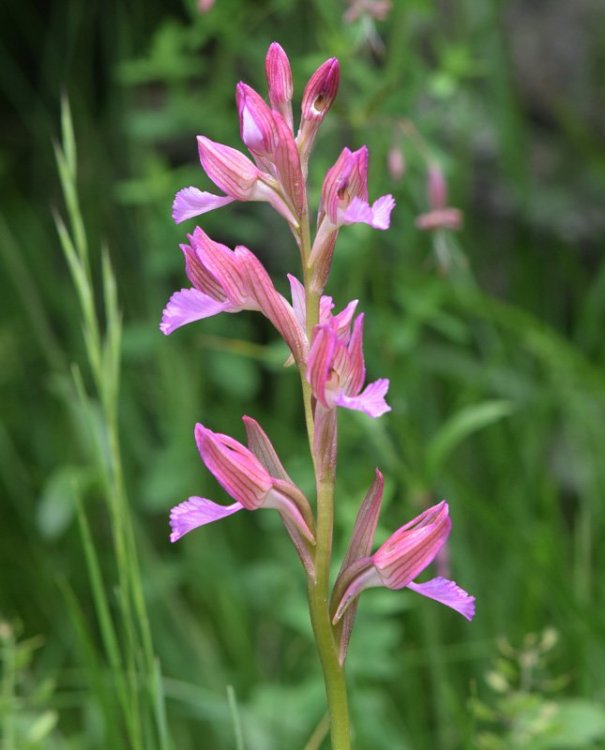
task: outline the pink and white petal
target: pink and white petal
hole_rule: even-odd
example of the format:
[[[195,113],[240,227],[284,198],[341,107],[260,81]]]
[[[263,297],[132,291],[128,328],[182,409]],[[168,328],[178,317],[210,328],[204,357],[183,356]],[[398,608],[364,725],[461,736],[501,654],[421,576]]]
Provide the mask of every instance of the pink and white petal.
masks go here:
[[[358,300],[353,300],[340,312],[332,317],[332,325],[339,338],[346,344],[349,340],[350,336],[350,328],[352,320],[358,304]]]
[[[354,197],[346,209],[338,212],[338,224],[340,225],[344,224],[363,223],[371,225],[373,220],[373,215],[372,210],[367,202],[358,197]]]
[[[344,212],[339,218],[339,223],[344,224],[361,223],[365,223],[376,229],[384,230],[388,228],[390,224],[390,215],[395,205],[395,199],[390,195],[385,195],[375,201],[371,206],[366,202],[357,197],[354,198]]]
[[[409,583],[407,587],[412,590],[426,597],[437,601],[453,609],[458,612],[468,620],[472,620],[475,614],[475,597],[470,595],[456,584],[455,582],[441,577],[437,577],[424,583]]]
[[[182,289],[172,295],[163,312],[160,328],[161,332],[168,335],[178,328],[191,322],[213,316],[221,312],[230,311],[232,307],[228,301],[218,301],[195,289]]]
[[[237,502],[227,506],[219,505],[208,499],[197,497],[192,497],[172,508],[170,512],[170,523],[171,529],[170,542],[176,542],[184,535],[197,528],[221,519],[242,510],[244,506]]]
[[[228,196],[219,196],[205,191],[201,191],[194,187],[185,187],[177,193],[173,202],[172,211],[172,216],[175,223],[180,223],[188,219],[208,212],[233,202],[235,199]]]
[[[322,295],[320,299],[319,316],[319,320],[320,324],[327,324],[331,322],[332,318],[332,311],[335,307],[332,296],[326,295]]]
[[[373,203],[371,208],[373,216],[372,227],[377,229],[384,230],[388,229],[390,225],[390,216],[392,211],[395,206],[395,201],[392,195],[388,194],[379,198]]]
[[[303,330],[306,326],[306,305],[305,290],[303,285],[293,274],[286,274],[290,285],[293,310]]]
[[[353,396],[357,396],[360,392],[365,381],[366,375],[365,365],[363,351],[363,331],[364,315],[361,313],[355,321],[352,334],[348,343],[346,363],[346,367],[339,370],[340,382],[343,391],[348,395]]]
[[[389,379],[380,379],[368,385],[360,395],[353,397],[348,396],[341,391],[334,399],[334,403],[338,406],[355,410],[361,411],[371,417],[376,418],[392,409],[386,402],[384,398],[388,390],[389,384]]]

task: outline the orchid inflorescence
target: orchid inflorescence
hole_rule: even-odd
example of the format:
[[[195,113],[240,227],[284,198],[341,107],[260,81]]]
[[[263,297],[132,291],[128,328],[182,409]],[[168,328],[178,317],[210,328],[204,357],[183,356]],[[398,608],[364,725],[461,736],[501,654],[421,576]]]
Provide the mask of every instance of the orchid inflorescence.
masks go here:
[[[243,416],[248,446],[197,423],[194,435],[202,461],[235,503],[224,506],[202,497],[191,497],[171,510],[171,542],[193,530],[242,510],[277,509],[306,571],[311,618],[326,681],[334,747],[348,748],[348,718],[342,673],[359,594],[368,587],[407,588],[450,607],[470,620],[474,614],[474,598],[442,576],[420,584],[413,581],[433,560],[449,536],[451,525],[447,503],[443,500],[397,530],[372,554],[372,549],[383,493],[383,477],[378,470],[358,514],[351,540],[330,597],[329,578],[332,538],[338,407],[360,411],[375,419],[391,410],[385,399],[390,382],[383,378],[367,384],[363,348],[364,314],[356,315],[357,300],[351,301],[337,314],[332,298],[323,294],[329,275],[336,241],[342,225],[362,222],[382,231],[388,228],[395,200],[388,194],[370,203],[368,195],[368,149],[364,146],[355,151],[345,148],[324,178],[313,241],[310,233],[306,180],[309,159],[319,127],[336,98],[339,81],[339,62],[332,57],[313,73],[304,91],[299,129],[294,136],[292,105],[293,87],[289,59],[278,43],[272,43],[265,58],[269,104],[250,86],[240,82],[235,89],[241,137],[253,158],[201,135],[197,139],[201,166],[223,195],[188,186],[176,193],[172,217],[178,223],[237,201],[266,201],[286,220],[299,248],[304,281],[289,274],[290,301],[277,290],[261,262],[243,244],[232,249],[213,240],[198,226],[181,246],[190,287],[174,293],[165,308],[160,328],[167,335],[183,325],[224,312],[259,311],[274,325],[292,353],[287,364],[294,363],[300,373],[307,428],[317,487],[316,512],[285,470],[268,436],[254,419]]]

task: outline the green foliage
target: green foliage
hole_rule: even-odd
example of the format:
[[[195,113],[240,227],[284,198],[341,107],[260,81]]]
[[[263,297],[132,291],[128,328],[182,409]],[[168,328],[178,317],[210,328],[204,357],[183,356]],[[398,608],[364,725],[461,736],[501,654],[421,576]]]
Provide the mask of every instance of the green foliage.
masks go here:
[[[501,640],[499,647],[500,653],[492,669],[485,676],[485,681],[493,693],[489,703],[473,699],[471,708],[480,726],[476,735],[477,750],[503,750],[510,748],[533,750],[566,750],[602,747],[605,740],[605,711],[600,703],[583,699],[559,697],[559,693],[570,680],[565,676],[553,676],[549,663],[559,635],[552,629],[546,629],[539,638],[534,634],[527,634],[521,648],[514,650],[506,640]]]
[[[454,519],[448,562],[457,581],[477,596],[477,617],[471,625],[409,592],[370,591],[362,596],[348,664],[356,750],[504,747],[583,748],[604,746],[605,598],[604,584],[605,470],[604,284],[602,198],[605,164],[597,72],[603,59],[602,9],[578,3],[395,2],[387,22],[343,24],[341,1],[217,0],[211,14],[199,15],[195,3],[123,2],[37,4],[28,0],[3,5],[0,86],[7,102],[2,109],[0,252],[0,494],[3,500],[0,612],[14,627],[3,630],[2,741],[7,750],[157,747],[265,750],[322,746],[324,701],[296,557],[271,514],[243,514],[168,545],[168,508],[192,494],[226,500],[199,462],[191,434],[195,420],[242,438],[239,414],[248,413],[264,425],[293,479],[311,493],[296,374],[282,367],[284,351],[259,315],[222,316],[165,338],[156,330],[163,304],[185,281],[178,244],[194,224],[175,227],[170,220],[171,197],[184,184],[210,187],[196,161],[195,133],[238,146],[233,89],[240,77],[263,91],[263,55],[274,38],[291,54],[298,99],[313,67],[331,54],[341,57],[342,89],[317,142],[311,177],[316,202],[324,174],[344,145],[370,147],[370,198],[392,191],[398,203],[389,233],[351,226],[342,231],[329,290],[340,308],[351,298],[364,299],[368,376],[390,378],[391,415],[372,423],[362,415],[341,414],[336,548],[343,550],[375,465],[386,473],[386,491],[378,542],[428,504],[446,496]],[[241,204],[201,217],[204,230],[229,246],[242,241],[259,254],[282,290],[298,256],[284,223],[261,204]],[[424,235],[414,228],[414,217],[425,209],[426,159],[437,159],[448,179],[451,203],[465,212],[463,232]],[[520,652],[494,660],[494,643],[503,632],[514,642],[552,625],[560,635],[555,661],[530,687],[520,685]],[[405,152],[406,171],[401,181],[389,176],[386,159],[393,145]],[[510,744],[519,731],[527,745]]]

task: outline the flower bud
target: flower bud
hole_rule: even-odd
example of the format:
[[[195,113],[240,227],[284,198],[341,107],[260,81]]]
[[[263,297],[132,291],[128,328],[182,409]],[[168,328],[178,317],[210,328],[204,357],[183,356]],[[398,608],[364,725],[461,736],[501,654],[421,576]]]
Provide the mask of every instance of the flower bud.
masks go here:
[[[302,107],[302,117],[306,120],[322,120],[334,101],[338,90],[340,72],[338,59],[330,58],[323,63],[313,74],[309,80],[303,94]]]
[[[335,58],[330,58],[321,65],[310,78],[303,94],[301,123],[297,137],[297,142],[301,156],[301,161],[306,165],[319,126],[336,98],[339,82],[339,61]]]
[[[277,42],[273,42],[268,50],[265,62],[266,77],[268,84],[269,100],[272,108],[281,114],[291,130],[293,125],[292,108],[291,103],[293,92],[292,74],[289,60],[284,50]]]

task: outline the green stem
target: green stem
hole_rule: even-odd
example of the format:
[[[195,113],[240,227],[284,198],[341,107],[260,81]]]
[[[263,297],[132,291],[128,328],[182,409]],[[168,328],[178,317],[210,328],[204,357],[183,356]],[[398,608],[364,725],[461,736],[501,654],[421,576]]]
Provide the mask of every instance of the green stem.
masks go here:
[[[301,371],[301,378],[307,430],[316,478],[317,496],[317,530],[315,556],[315,577],[308,580],[308,597],[311,621],[324,676],[329,715],[332,750],[350,750],[350,725],[346,685],[343,668],[339,660],[339,650],[329,611],[329,576],[332,551],[334,500],[335,466],[329,467],[327,471],[318,471],[320,463],[314,449],[314,433],[315,429],[311,389],[305,377],[305,373]],[[320,293],[312,289],[312,269],[308,263],[311,249],[310,230],[306,203],[300,222],[299,246],[301,251],[306,302],[306,330],[309,343],[314,326],[319,322]]]
[[[317,543],[315,560],[316,574],[315,579],[309,579],[308,591],[311,619],[319,655],[323,670],[329,710],[332,750],[350,750],[350,727],[346,686],[343,668],[338,659],[338,646],[335,639],[329,612],[329,572],[332,542],[334,474],[318,483]]]

